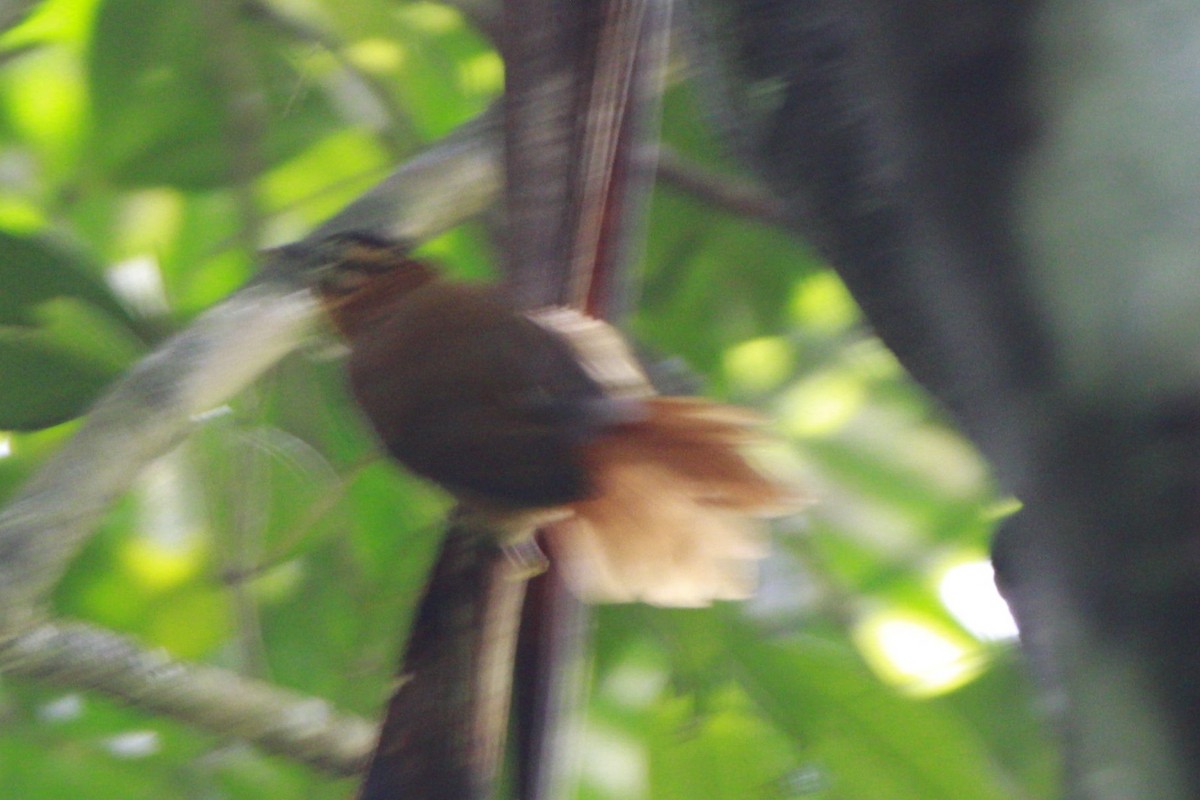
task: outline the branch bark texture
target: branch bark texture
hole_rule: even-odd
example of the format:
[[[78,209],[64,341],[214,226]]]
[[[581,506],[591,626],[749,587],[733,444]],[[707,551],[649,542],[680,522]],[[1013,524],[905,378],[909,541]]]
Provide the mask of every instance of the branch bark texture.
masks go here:
[[[336,774],[351,775],[362,769],[375,738],[375,726],[365,720],[337,712],[324,701],[237,676],[225,670],[177,661],[160,651],[147,651],[126,637],[79,623],[42,624],[0,644],[0,668],[11,674],[74,688],[95,690],[145,710],[165,715],[221,735],[240,738],[273,752]]]

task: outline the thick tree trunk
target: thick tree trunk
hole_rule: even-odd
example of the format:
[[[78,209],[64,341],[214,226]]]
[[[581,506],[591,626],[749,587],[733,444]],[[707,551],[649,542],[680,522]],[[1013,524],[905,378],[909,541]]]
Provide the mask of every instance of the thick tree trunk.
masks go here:
[[[1193,4],[1168,0],[1132,5],[1113,0],[986,2],[823,0],[802,3],[762,1],[743,4],[697,3],[697,13],[730,89],[719,99],[727,119],[741,121],[736,140],[786,197],[793,222],[823,247],[883,339],[980,446],[1005,486],[1025,504],[996,541],[997,571],[1068,747],[1070,796],[1082,798],[1200,797],[1200,651],[1195,614],[1200,586],[1197,386],[1200,382],[1200,280],[1196,280],[1200,197],[1200,81],[1196,76],[1200,13]]]

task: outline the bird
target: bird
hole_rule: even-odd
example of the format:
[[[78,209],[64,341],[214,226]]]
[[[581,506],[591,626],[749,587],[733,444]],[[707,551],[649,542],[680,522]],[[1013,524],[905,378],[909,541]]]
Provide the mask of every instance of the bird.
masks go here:
[[[568,307],[519,310],[499,285],[450,281],[428,262],[412,258],[404,244],[369,235],[346,235],[316,288],[332,324],[349,345],[346,367],[350,392],[388,454],[408,470],[442,487],[458,501],[462,515],[516,553],[529,553],[535,532],[577,596],[587,602],[642,602],[663,606],[692,607],[749,597],[755,587],[758,562],[767,554],[763,520],[793,512],[804,500],[793,488],[752,462],[747,449],[764,439],[760,417],[747,410],[695,397],[659,396],[626,342],[612,325]]]

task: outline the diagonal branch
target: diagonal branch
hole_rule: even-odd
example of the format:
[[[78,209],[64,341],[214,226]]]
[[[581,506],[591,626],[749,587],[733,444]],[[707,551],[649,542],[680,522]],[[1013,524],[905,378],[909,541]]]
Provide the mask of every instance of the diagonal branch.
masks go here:
[[[707,168],[686,158],[671,148],[661,145],[658,153],[657,178],[660,184],[689,195],[715,209],[773,226],[785,227],[790,224],[783,200],[757,181],[724,174]]]
[[[127,638],[80,623],[43,624],[0,644],[0,668],[11,674],[71,687],[95,690],[142,709],[177,719],[225,736],[236,736],[263,748],[335,774],[349,775],[360,771],[374,741],[375,727],[365,720],[335,711],[327,702],[247,679],[225,670],[175,661],[161,651],[146,651]]]
[[[96,404],[73,439],[52,457],[0,513],[0,640],[37,621],[37,605],[56,582],[70,559],[88,537],[110,504],[127,489],[141,467],[170,450],[188,432],[195,416],[225,401],[295,346],[315,314],[310,294],[294,282],[273,279],[253,282],[202,316],[190,327],[143,360]]]

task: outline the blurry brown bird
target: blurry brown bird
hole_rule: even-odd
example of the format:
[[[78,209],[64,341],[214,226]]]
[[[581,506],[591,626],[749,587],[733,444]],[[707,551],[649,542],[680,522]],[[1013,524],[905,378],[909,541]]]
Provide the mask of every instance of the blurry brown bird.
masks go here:
[[[410,259],[399,246],[364,236],[346,240],[344,254],[319,286],[333,322],[349,342],[348,372],[352,393],[392,458],[455,495],[467,513],[509,543],[527,542],[542,527],[546,546],[581,599],[600,602],[642,601],[661,605],[690,606],[747,596],[753,589],[756,563],[765,553],[760,519],[793,510],[797,496],[752,466],[742,449],[759,438],[757,418],[744,410],[699,399],[657,396],[621,337],[608,324],[563,307],[522,314],[507,303],[501,288],[444,281],[429,265]]]

